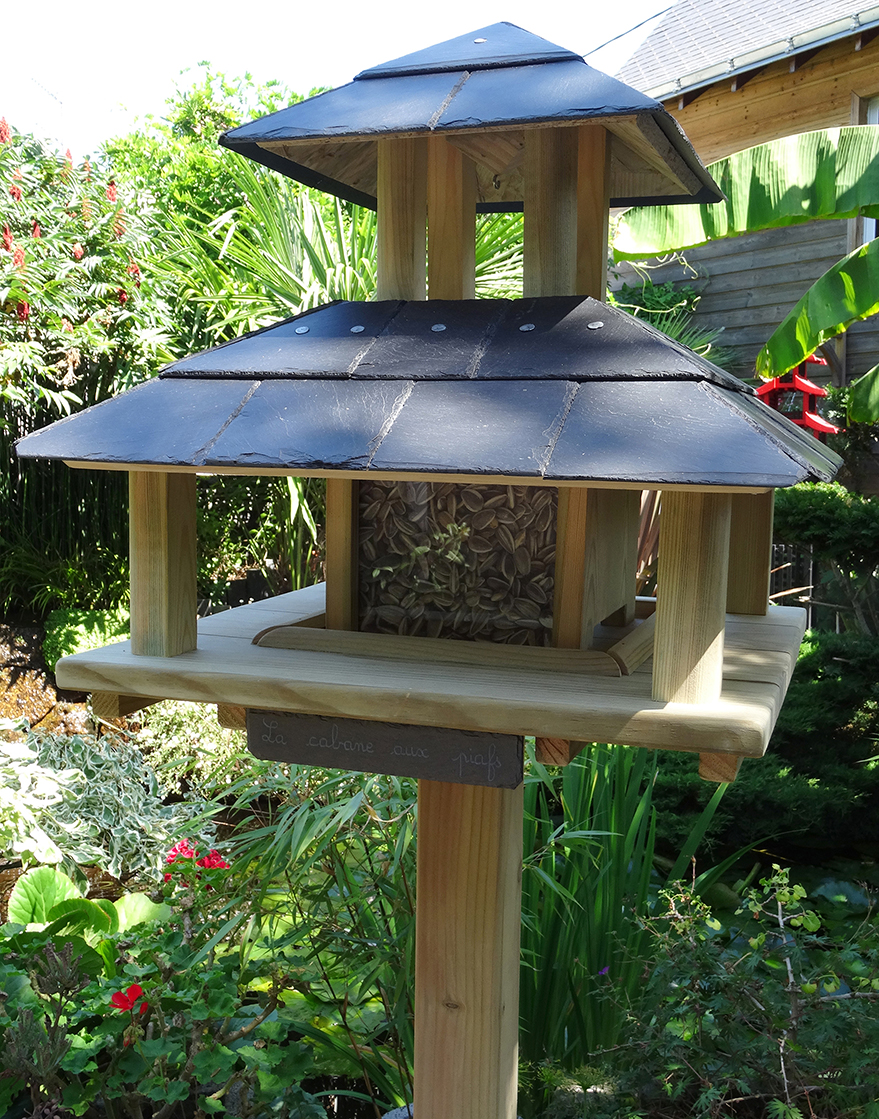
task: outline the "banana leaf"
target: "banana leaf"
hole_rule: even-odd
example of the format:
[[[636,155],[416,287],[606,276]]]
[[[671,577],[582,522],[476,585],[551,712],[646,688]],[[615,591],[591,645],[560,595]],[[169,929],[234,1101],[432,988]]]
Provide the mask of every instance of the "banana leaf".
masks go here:
[[[637,259],[693,247],[716,239],[818,219],[847,218],[862,215],[879,218],[879,124],[828,129],[793,135],[742,151],[708,165],[708,169],[726,196],[726,201],[710,205],[688,205],[632,208],[622,216],[614,241],[615,259]]]
[[[778,376],[797,366],[820,345],[844,331],[854,322],[879,312],[879,240],[873,240],[855,250],[824,273],[807,291],[769,338],[757,356],[756,367],[758,374],[764,377]]]

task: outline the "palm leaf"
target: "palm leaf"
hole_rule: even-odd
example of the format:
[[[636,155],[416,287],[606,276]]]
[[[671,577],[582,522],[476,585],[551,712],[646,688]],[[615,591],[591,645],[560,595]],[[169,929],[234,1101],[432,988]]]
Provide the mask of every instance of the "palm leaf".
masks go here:
[[[616,259],[637,259],[698,246],[714,239],[821,219],[879,215],[879,124],[821,130],[789,136],[739,152],[707,166],[726,196],[726,201],[714,204],[633,208],[622,216],[613,244]]]
[[[758,355],[756,362],[757,373],[765,377],[778,376],[797,366],[820,345],[844,331],[854,322],[879,312],[879,240],[874,240],[855,250],[824,273],[807,291],[770,337]]]

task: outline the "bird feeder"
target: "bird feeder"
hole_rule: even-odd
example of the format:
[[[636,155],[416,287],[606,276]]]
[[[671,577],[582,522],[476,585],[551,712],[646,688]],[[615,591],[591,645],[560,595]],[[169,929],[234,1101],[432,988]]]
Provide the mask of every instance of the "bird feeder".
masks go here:
[[[247,723],[250,747],[263,756],[419,777],[415,1113],[419,1119],[513,1119],[516,1099],[522,802],[522,735],[535,735],[543,760],[566,764],[584,742],[599,740],[698,753],[703,777],[731,781],[741,758],[762,756],[789,681],[805,622],[803,610],[768,606],[773,489],[834,475],[839,458],[760,401],[746,385],[641,322],[604,303],[609,206],[717,201],[722,196],[676,124],[657,102],[592,69],[577,55],[503,22],[366,71],[349,84],[227,133],[220,142],[302,182],[378,209],[378,291],[375,303],[334,303],[173,364],[148,383],[19,441],[19,455],[63,459],[76,468],[128,470],[131,481],[131,641],[62,659],[55,670],[62,686],[93,691],[96,710],[120,714],[165,697],[216,703],[226,723]],[[326,584],[196,620],[196,473],[281,474],[327,477]],[[473,299],[475,214],[524,209],[524,296],[519,299]],[[663,491],[657,602],[635,600],[639,497],[645,488]]]
[[[841,430],[820,415],[818,401],[827,397],[827,390],[808,379],[806,375],[806,364],[813,364],[827,367],[827,360],[813,355],[808,356],[804,362],[786,374],[770,379],[757,387],[757,394],[768,406],[785,415],[796,425],[807,430],[824,443],[828,434],[838,434]]]

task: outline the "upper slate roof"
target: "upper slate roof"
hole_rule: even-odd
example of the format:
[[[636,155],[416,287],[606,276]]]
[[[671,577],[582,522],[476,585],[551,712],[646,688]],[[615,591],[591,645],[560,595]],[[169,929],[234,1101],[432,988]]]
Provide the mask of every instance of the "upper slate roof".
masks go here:
[[[618,74],[618,78],[659,99],[677,92],[694,89],[804,50],[812,49],[879,24],[879,7],[867,6],[863,0],[679,0],[656,25]]]
[[[18,441],[18,455],[91,464],[210,468],[273,468],[303,472],[345,470],[520,477],[524,479],[617,481],[648,485],[785,486],[808,479],[830,480],[841,463],[837,456],[756,398],[740,381],[621,310],[585,297],[549,297],[514,300],[334,303],[170,365],[156,379]]]
[[[581,56],[508,23],[499,23],[360,72],[352,82],[231,130],[220,137],[220,143],[306,184],[372,208],[376,207],[377,139],[395,136],[446,135],[476,164],[479,211],[522,209],[524,189],[523,168],[524,131],[536,125],[599,122],[611,132],[611,205],[713,202],[723,197],[674,119],[658,102],[587,65]]]

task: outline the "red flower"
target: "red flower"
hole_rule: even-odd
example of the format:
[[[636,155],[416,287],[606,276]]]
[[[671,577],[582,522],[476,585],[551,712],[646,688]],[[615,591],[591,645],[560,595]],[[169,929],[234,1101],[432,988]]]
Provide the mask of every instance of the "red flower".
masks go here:
[[[13,200],[17,202],[21,199],[22,195],[22,188],[14,184],[9,188],[9,193]]]
[[[114,179],[110,179],[105,191],[107,199],[111,202],[117,202],[117,191]]]
[[[212,849],[207,856],[197,859],[196,865],[207,869],[230,869],[230,865],[222,857],[217,850]]]
[[[9,126],[5,118],[0,118],[0,143],[5,143],[11,141],[11,131]]]
[[[23,268],[25,261],[25,256],[24,249],[20,246],[16,246],[13,255],[13,263],[16,268]]]
[[[33,222],[32,235],[33,238],[41,238],[41,232],[39,224],[36,220]]]
[[[17,312],[19,321],[24,322],[28,320],[30,313],[30,306],[28,302],[17,302]]]
[[[5,224],[3,228],[2,240],[4,249],[8,252],[11,252],[13,247],[13,237],[8,224]]]
[[[76,242],[73,246],[72,252],[74,257],[77,261],[82,259],[84,252],[83,246],[80,242]]]
[[[124,1012],[129,1011],[133,1011],[138,1001],[142,998],[144,993],[142,987],[138,984],[133,984],[124,993],[120,991],[114,993],[110,1000],[112,1006],[117,1009]],[[142,1014],[146,1011],[147,1004],[143,1003],[138,1013]]]
[[[127,302],[129,298],[128,294],[123,288],[119,288],[117,293],[118,301],[124,306]]]

